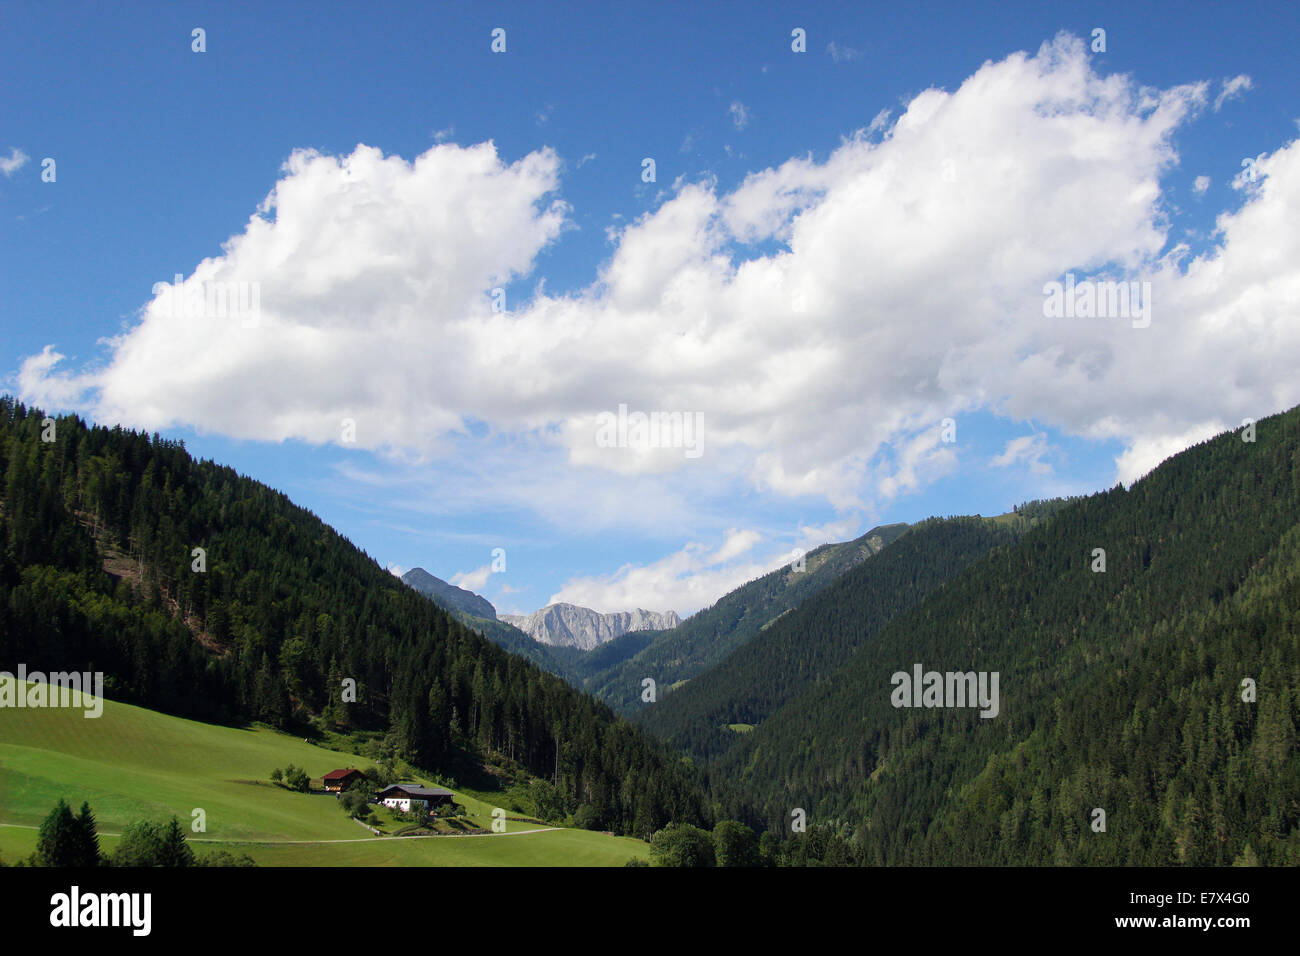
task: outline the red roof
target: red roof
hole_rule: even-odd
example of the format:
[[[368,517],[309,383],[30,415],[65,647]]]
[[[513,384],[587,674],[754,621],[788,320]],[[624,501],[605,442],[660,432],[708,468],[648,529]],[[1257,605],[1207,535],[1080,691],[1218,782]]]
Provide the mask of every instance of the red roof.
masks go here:
[[[354,774],[360,775],[361,771],[354,769],[341,769],[332,771],[324,775],[323,780],[327,781],[345,778]]]

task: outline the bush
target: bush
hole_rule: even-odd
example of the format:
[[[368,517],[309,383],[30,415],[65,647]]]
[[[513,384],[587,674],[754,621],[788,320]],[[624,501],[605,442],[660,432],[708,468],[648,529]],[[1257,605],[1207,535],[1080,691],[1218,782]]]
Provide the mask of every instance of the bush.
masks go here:
[[[581,829],[592,830],[605,830],[604,820],[601,814],[589,804],[581,804],[574,815],[575,826]]]
[[[563,796],[557,787],[548,781],[538,780],[533,783],[532,794],[536,816],[548,822],[562,821],[566,814]]]
[[[353,816],[361,816],[363,808],[368,814],[368,799],[364,791],[359,789],[350,789],[340,794],[339,801],[344,811]]]
[[[256,867],[255,861],[245,853],[237,856],[226,850],[218,850],[195,860],[194,865],[206,867]]]
[[[375,774],[376,780],[380,787],[385,787],[399,780],[399,771],[390,755],[381,758],[377,767],[372,769]]]
[[[119,867],[174,867],[195,865],[195,859],[193,851],[186,842],[184,832],[177,817],[173,816],[168,824],[145,821],[129,825],[124,828],[121,840],[111,857],[111,865]]]
[[[291,789],[300,792],[308,792],[310,789],[310,778],[305,771],[290,764],[284,769],[284,783]]]
[[[716,825],[713,832],[716,865],[720,867],[755,867],[761,865],[758,838],[752,829],[735,820],[723,820]]]
[[[672,823],[654,834],[651,844],[651,856],[660,866],[677,867],[712,867],[715,863],[714,841],[710,832],[688,824]]]

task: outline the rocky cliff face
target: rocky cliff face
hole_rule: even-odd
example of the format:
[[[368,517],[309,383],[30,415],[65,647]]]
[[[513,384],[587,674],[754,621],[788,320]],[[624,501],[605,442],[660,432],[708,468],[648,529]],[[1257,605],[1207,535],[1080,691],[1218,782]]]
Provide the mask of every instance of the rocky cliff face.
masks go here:
[[[633,611],[603,614],[590,609],[568,604],[554,604],[528,615],[502,615],[500,619],[515,626],[541,643],[588,650],[631,631],[644,630],[662,630],[676,627],[681,621],[675,612],[658,613],[639,609]]]

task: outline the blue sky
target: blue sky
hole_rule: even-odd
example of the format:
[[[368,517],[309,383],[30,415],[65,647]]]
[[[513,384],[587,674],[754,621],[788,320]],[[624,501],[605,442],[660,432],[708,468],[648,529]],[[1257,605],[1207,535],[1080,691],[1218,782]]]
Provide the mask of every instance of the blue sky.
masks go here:
[[[977,11],[962,5],[690,4],[56,5],[6,10],[0,35],[0,372],[5,390],[45,406],[159,431],[290,494],[387,566],[423,568],[481,592],[504,611],[531,611],[556,597],[605,609],[695,610],[801,548],[933,514],[998,513],[1025,499],[1091,491],[1134,477],[1193,440],[1297,403],[1297,228],[1297,4],[999,4]],[[1065,276],[1152,284],[1152,325],[1044,318],[1042,283]],[[187,281],[256,281],[264,308],[256,329],[187,323],[161,315],[153,288],[179,274]],[[593,424],[619,407],[702,416],[704,453],[600,447]],[[493,548],[505,549],[506,571],[490,573]],[[491,312],[491,289],[504,289],[505,313]],[[806,53],[791,50],[793,28],[806,31]],[[205,30],[206,51],[191,50],[193,28]],[[505,29],[505,53],[490,50],[496,27]],[[355,421],[356,441],[342,440],[342,418]]]

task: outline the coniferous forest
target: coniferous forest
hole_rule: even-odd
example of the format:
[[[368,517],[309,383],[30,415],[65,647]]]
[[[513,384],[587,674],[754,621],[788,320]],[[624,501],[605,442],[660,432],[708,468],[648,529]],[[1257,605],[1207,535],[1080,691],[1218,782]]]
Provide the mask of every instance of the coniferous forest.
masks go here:
[[[558,786],[566,809],[588,826],[647,837],[670,821],[712,824],[707,802],[681,765],[648,736],[554,676],[490,643],[411,590],[309,512],[292,504],[285,496],[210,461],[194,462],[181,443],[117,428],[89,427],[76,417],[52,419],[7,397],[0,400],[0,466],[5,484],[0,520],[0,668],[103,671],[106,697],[211,722],[261,721],[278,728],[306,730],[312,717],[333,728],[386,731],[397,754],[431,771],[491,749]],[[355,681],[355,703],[344,699],[344,681]]]
[[[1259,421],[1253,442],[1232,431],[1178,454],[1139,482],[1069,503],[1010,543],[993,548],[912,606],[884,616],[891,562],[935,574],[928,562],[953,560],[951,544],[908,554],[909,535],[771,628],[690,692],[668,697],[643,722],[705,758],[715,787],[732,787],[760,805],[769,827],[785,829],[793,808],[803,809],[843,861],[874,864],[1296,865],[1300,853],[1300,409]],[[899,708],[891,702],[891,677],[920,663],[927,671],[1000,673],[1000,709],[992,720],[967,707]],[[749,718],[758,725],[720,746],[727,722]],[[930,533],[976,533],[938,524]]]
[[[765,832],[751,854],[739,822],[715,831],[721,858],[792,864],[1293,865],[1300,862],[1300,410],[1260,421],[1253,442],[1229,432],[1185,451],[1134,484],[1072,501],[1029,502],[1008,516],[928,519],[789,602],[767,577],[718,603],[736,622],[771,613],[718,661],[626,722],[592,698],[478,635],[402,583],[308,512],[270,489],[154,436],[54,419],[7,398],[0,402],[0,462],[5,482],[0,514],[0,667],[103,670],[107,697],[209,721],[382,732],[402,758],[434,770],[492,751],[555,783],[565,808],[586,826],[646,837],[665,830],[660,862],[713,859],[705,828],[733,819]],[[970,708],[894,706],[891,677],[919,665],[929,671],[998,673],[1001,701],[991,719]],[[590,673],[623,666],[665,635],[627,635],[593,654]],[[354,679],[355,703],[339,691]]]
[[[760,636],[739,648],[703,675],[675,692],[664,706],[644,709],[639,715],[642,726],[699,760],[712,761],[745,738],[730,729],[731,725],[761,725],[804,688],[825,680],[846,662],[863,640],[899,613],[916,604],[993,547],[1015,542],[1016,530],[973,517],[923,522],[869,561],[859,565],[795,609],[774,619]]]

